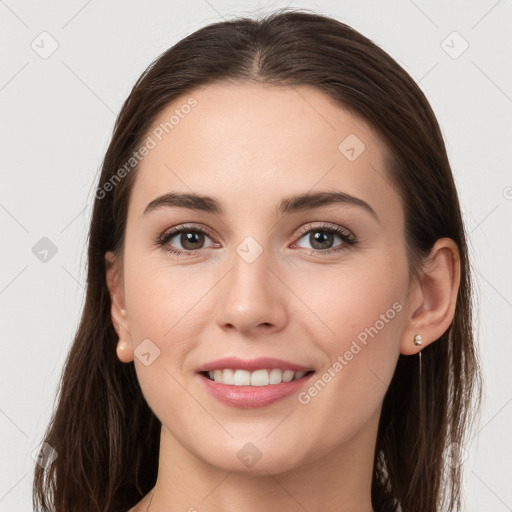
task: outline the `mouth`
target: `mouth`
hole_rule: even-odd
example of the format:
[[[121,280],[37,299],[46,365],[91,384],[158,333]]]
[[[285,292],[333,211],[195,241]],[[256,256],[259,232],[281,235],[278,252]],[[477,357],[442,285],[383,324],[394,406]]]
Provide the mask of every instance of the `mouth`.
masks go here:
[[[284,370],[276,368],[266,369],[259,369],[252,371],[228,368],[197,372],[203,386],[208,394],[223,404],[232,407],[243,409],[263,408],[288,397],[299,394],[302,389],[306,387],[316,372],[312,370],[305,371]]]
[[[201,383],[209,394],[222,403],[232,407],[245,408],[265,407],[275,402],[300,392],[307,384],[315,372],[312,368],[293,362],[271,357],[260,357],[248,360],[233,356],[208,362],[196,369]]]
[[[227,368],[198,372],[203,376],[209,380],[217,383],[229,386],[246,387],[260,387],[273,386],[296,381],[303,379],[314,373],[314,370],[303,371],[285,370],[278,368],[260,369],[253,371]]]

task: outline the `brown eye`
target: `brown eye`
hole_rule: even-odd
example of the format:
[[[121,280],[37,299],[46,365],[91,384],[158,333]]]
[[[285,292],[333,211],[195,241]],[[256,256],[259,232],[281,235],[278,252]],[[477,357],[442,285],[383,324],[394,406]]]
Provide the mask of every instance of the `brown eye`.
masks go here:
[[[323,249],[327,249],[331,248],[334,241],[335,235],[332,233],[324,231],[316,231],[314,232],[310,232],[309,237],[309,241],[313,248],[321,250]]]
[[[165,233],[158,239],[157,243],[171,253],[179,255],[185,255],[205,248],[205,240],[211,238],[201,229],[181,227],[180,228],[174,229]]]
[[[349,231],[339,226],[319,226],[311,228],[307,225],[308,230],[302,234],[300,240],[305,239],[310,246],[309,247],[298,244],[298,246],[308,250],[313,253],[322,254],[328,254],[346,249],[350,244],[354,244],[356,241],[354,235]],[[340,243],[336,243],[336,239],[340,239]]]
[[[203,233],[190,231],[184,232],[176,236],[179,236],[179,241],[185,250],[193,250],[201,248],[201,247],[204,242],[205,237]]]

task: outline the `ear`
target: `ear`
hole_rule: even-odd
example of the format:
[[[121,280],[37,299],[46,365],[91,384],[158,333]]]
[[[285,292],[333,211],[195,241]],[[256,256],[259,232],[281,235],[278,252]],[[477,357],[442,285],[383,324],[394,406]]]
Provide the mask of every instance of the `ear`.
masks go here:
[[[133,361],[133,346],[125,304],[121,262],[118,259],[114,252],[110,251],[105,254],[106,279],[111,301],[111,319],[115,330],[119,338],[117,349],[117,356],[123,362],[127,363]]]
[[[406,323],[400,344],[400,353],[406,355],[414,354],[443,335],[449,327],[453,319],[460,282],[460,260],[458,246],[451,238],[440,238],[434,245],[419,277],[415,282],[411,283],[408,302]],[[414,338],[417,334],[421,335],[423,343],[419,346],[414,345]]]

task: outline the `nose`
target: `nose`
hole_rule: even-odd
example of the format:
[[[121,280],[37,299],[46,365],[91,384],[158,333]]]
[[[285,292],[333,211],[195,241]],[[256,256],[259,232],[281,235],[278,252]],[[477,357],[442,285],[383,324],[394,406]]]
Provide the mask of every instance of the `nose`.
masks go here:
[[[288,315],[286,304],[288,290],[277,276],[277,269],[272,268],[270,258],[264,250],[254,261],[249,262],[235,252],[232,262],[232,266],[219,291],[219,300],[216,311],[216,319],[219,326],[225,330],[236,330],[240,333],[248,336],[260,333],[271,334],[278,332],[286,325]]]

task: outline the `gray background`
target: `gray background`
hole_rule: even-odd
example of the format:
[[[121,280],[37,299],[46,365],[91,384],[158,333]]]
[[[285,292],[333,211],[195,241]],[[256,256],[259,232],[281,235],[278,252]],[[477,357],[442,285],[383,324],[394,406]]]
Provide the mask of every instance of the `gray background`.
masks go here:
[[[511,0],[453,1],[395,0],[391,1],[243,2],[216,0],[195,0],[185,3],[155,0],[145,2],[84,0],[51,2],[0,0],[0,30],[4,46],[0,79],[1,161],[0,216],[2,246],[0,272],[0,302],[2,307],[0,377],[0,511],[31,510],[32,452],[36,449],[50,417],[62,365],[76,328],[84,297],[86,235],[98,169],[109,140],[115,116],[138,76],[155,57],[184,36],[208,23],[287,5],[310,8],[333,16],[359,30],[390,53],[414,77],[427,96],[441,124],[459,191],[469,236],[476,288],[476,322],[486,385],[483,413],[468,446],[466,477],[467,511],[512,511],[512,436],[512,392],[511,349],[512,283],[510,272],[512,200],[512,35],[512,4]],[[48,238],[58,251],[53,252],[44,237]]]

